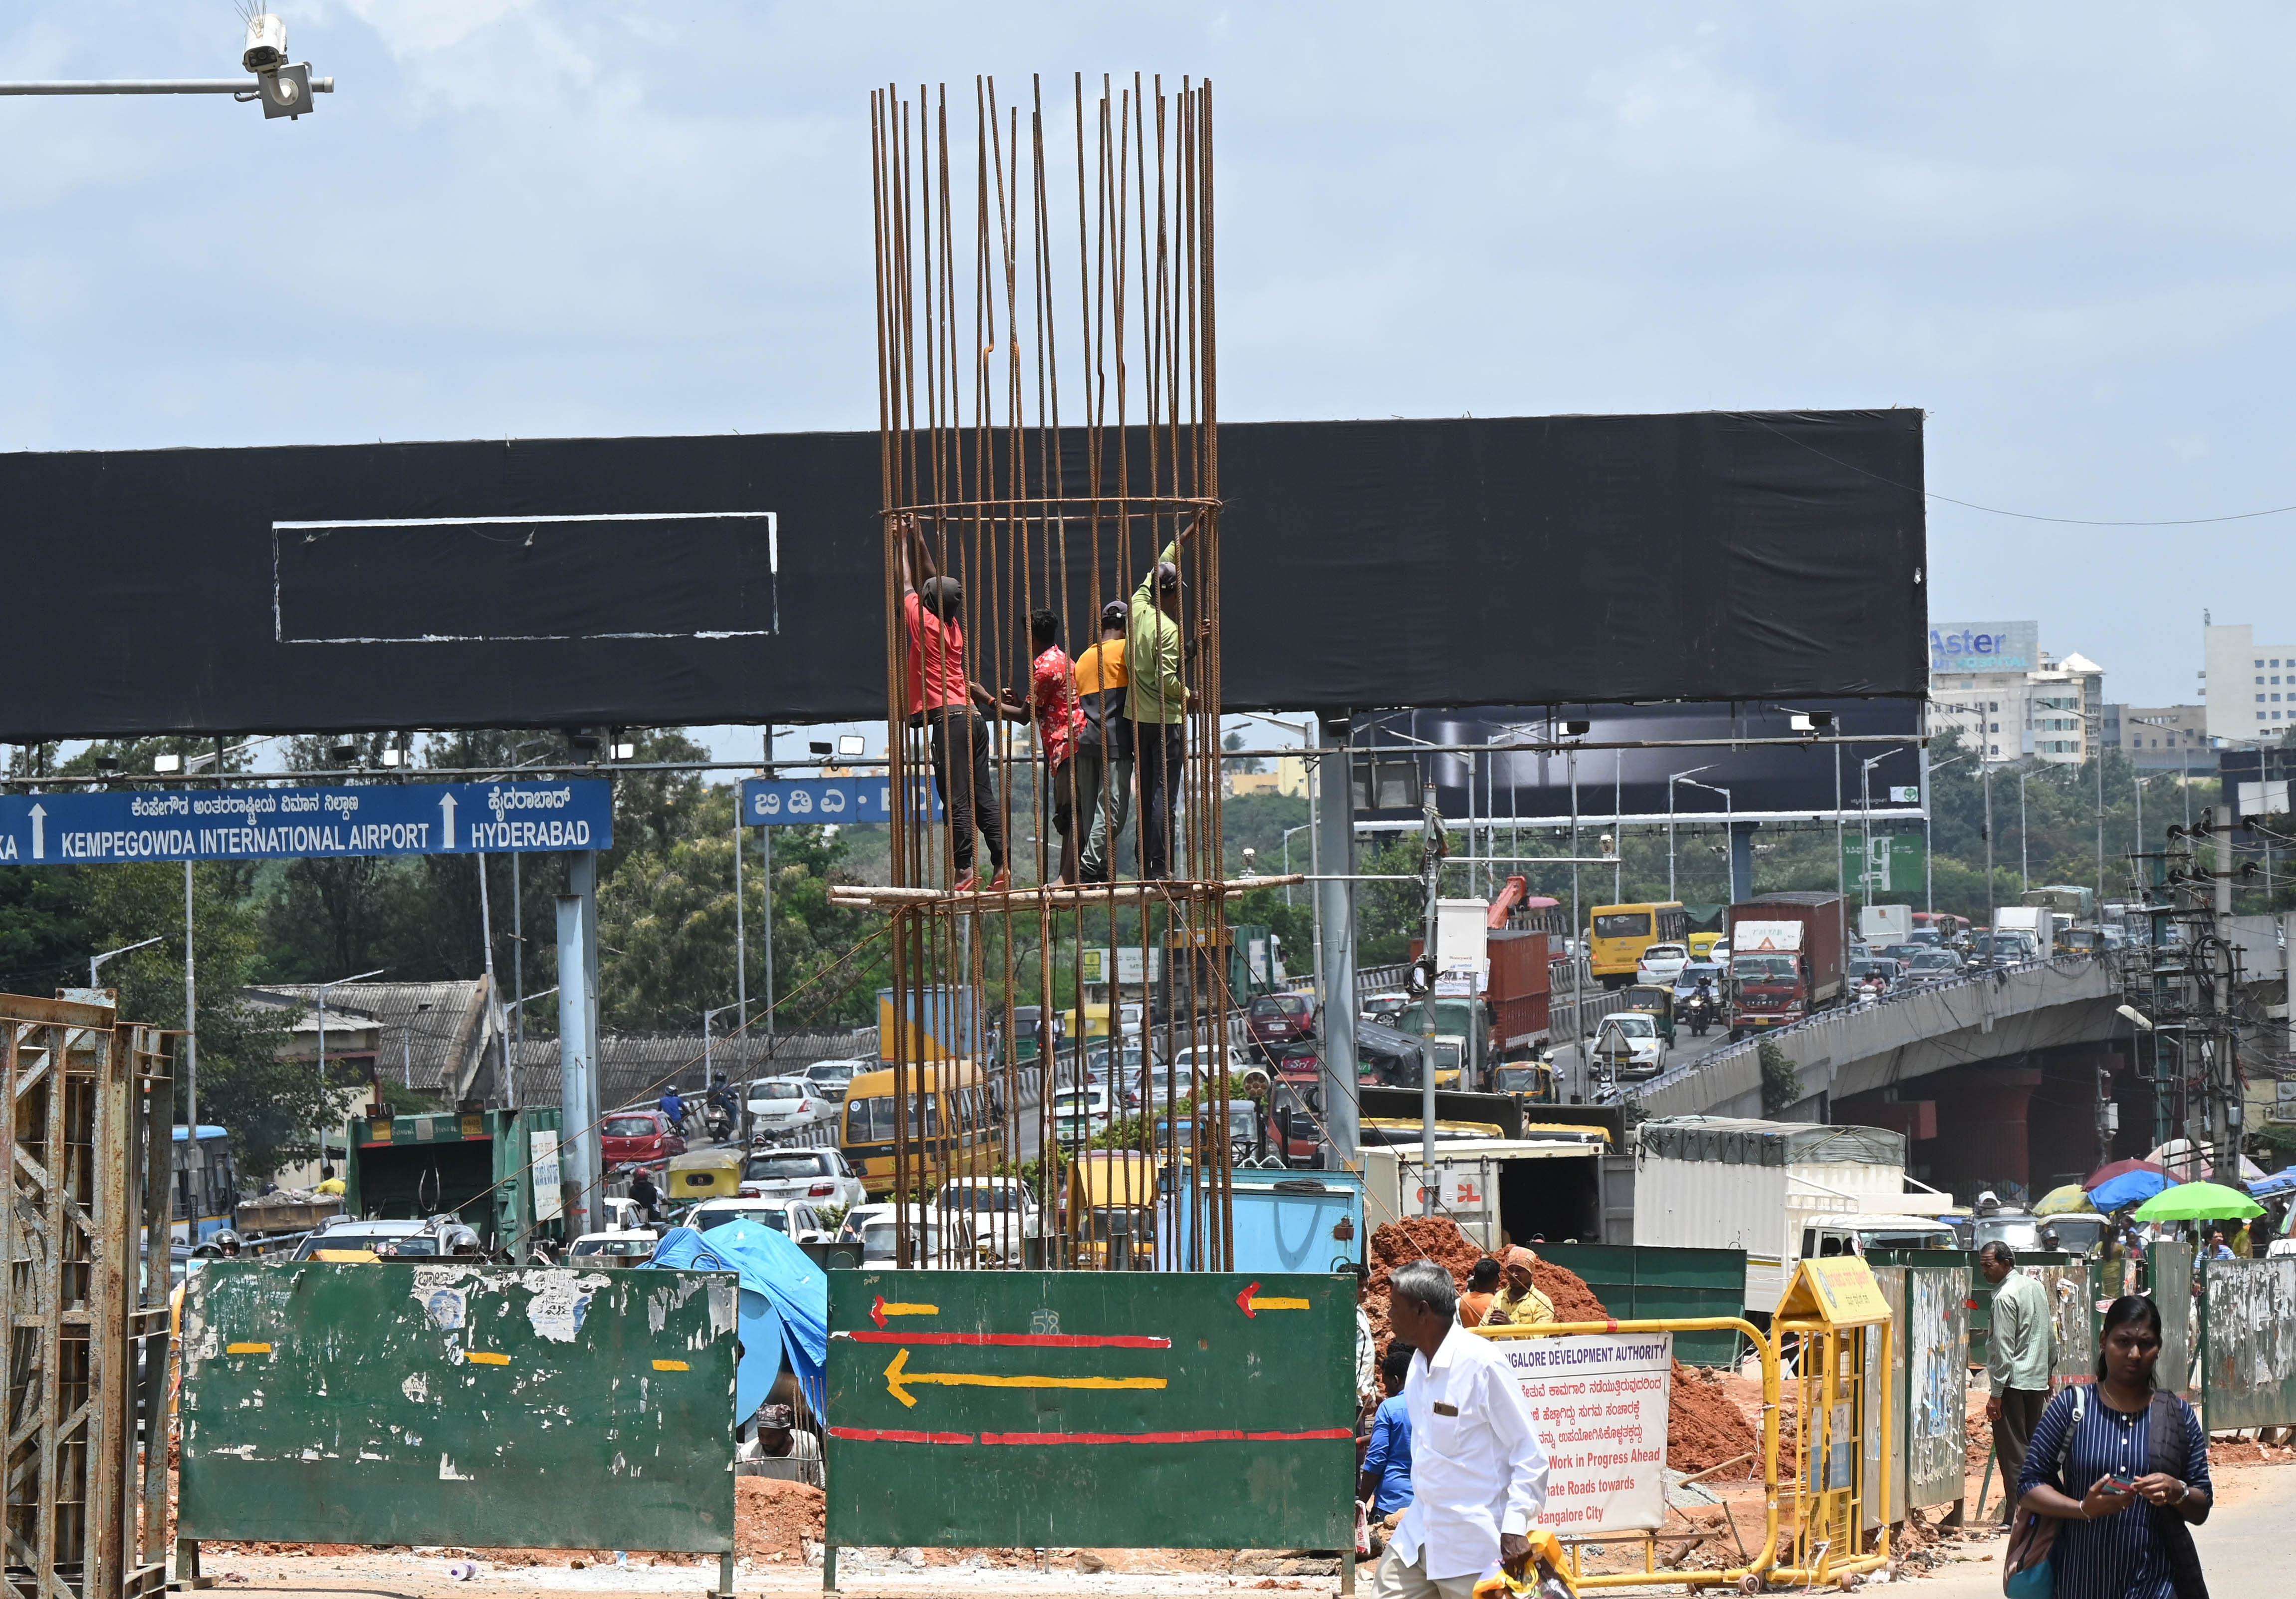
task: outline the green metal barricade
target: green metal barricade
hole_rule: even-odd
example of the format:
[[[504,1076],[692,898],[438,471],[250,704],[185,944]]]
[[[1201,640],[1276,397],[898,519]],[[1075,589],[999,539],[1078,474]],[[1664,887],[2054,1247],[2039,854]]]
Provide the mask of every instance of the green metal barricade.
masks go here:
[[[636,1549],[729,1554],[734,1546],[733,1401],[736,1346],[735,1279],[725,1273],[499,1267],[468,1262],[347,1264],[215,1261],[190,1276],[184,1297],[180,1539]]]
[[[1613,1318],[1620,1320],[1696,1320],[1741,1316],[1745,1303],[1745,1250],[1577,1244],[1540,1243],[1531,1247],[1543,1257],[1579,1275]],[[1734,1364],[1742,1343],[1738,1334],[1725,1329],[1677,1333],[1675,1356],[1689,1365],[1726,1366]]]

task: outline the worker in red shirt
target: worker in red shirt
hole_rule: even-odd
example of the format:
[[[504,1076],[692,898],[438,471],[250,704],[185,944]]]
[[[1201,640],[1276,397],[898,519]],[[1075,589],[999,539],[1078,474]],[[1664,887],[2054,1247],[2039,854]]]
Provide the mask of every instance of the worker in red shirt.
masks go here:
[[[1034,720],[1046,763],[1042,792],[1048,798],[1053,825],[1060,839],[1059,882],[1070,885],[1078,880],[1078,844],[1073,828],[1077,795],[1071,762],[1084,722],[1072,663],[1061,645],[1059,619],[1050,609],[1038,608],[1030,617],[1032,647],[1036,653],[1031,663],[1029,699],[1026,705],[1007,693],[1003,707],[1008,715]]]
[[[947,814],[955,893],[1001,892],[1010,886],[1003,817],[991,773],[989,725],[975,709],[992,710],[996,698],[967,677],[962,622],[963,590],[960,581],[939,572],[915,515],[906,513],[899,520],[903,614],[906,634],[906,680],[909,726],[928,729],[933,776]],[[987,839],[991,877],[982,883],[973,867],[976,828]]]

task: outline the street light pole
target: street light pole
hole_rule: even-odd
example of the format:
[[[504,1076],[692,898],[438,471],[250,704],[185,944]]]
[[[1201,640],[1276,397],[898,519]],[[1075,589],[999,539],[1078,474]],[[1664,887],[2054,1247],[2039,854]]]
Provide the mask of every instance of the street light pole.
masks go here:
[[[1871,903],[1875,875],[1870,802],[1870,772],[1886,756],[1877,756],[1863,762],[1861,767],[1861,797],[1863,843],[1863,858],[1860,898],[1861,911]]]
[[[1675,787],[1677,782],[1701,771],[1712,769],[1712,762],[1684,772],[1670,774],[1668,780],[1669,811],[1668,842],[1669,881],[1669,901],[1678,900],[1676,878],[1676,811]]]
[[[92,989],[98,987],[98,971],[101,965],[117,956],[162,942],[162,936],[156,935],[131,944],[102,952],[90,958],[88,986]]]

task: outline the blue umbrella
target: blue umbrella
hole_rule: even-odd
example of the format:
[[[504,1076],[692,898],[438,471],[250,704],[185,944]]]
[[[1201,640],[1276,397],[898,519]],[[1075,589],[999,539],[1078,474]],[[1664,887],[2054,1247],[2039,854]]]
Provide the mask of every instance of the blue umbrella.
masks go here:
[[[2107,1214],[2151,1199],[2176,1183],[2162,1174],[2143,1170],[2132,1170],[2112,1178],[2088,1192],[2091,1201],[2099,1212]]]

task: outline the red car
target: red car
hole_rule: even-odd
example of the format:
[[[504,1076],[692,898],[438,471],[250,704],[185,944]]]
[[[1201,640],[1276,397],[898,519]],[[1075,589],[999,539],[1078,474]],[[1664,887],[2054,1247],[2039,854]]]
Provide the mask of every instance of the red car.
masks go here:
[[[1253,1001],[1246,1012],[1246,1024],[1252,1041],[1272,1057],[1281,1046],[1296,1043],[1314,1036],[1314,1017],[1312,1002],[1304,995],[1285,993],[1264,995]]]
[[[667,1117],[657,1109],[619,1111],[606,1117],[601,1127],[602,1160],[608,1166],[657,1164],[686,1151],[685,1140],[672,1127]]]

